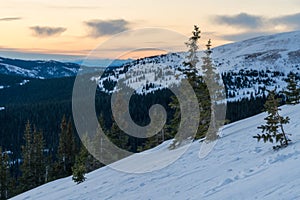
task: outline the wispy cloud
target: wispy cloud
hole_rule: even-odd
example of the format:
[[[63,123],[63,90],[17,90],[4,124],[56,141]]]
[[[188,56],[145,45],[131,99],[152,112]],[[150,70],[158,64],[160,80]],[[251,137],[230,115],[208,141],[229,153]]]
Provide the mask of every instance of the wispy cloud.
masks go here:
[[[34,27],[30,27],[30,28],[33,32],[34,35],[38,37],[47,37],[59,35],[67,30],[66,28],[62,27],[56,27],[40,26],[32,26]]]
[[[292,15],[286,15],[270,18],[269,18],[262,16],[258,16],[245,13],[239,13],[241,14],[233,15],[223,15],[215,16],[213,19],[216,23],[230,26],[235,27],[240,27],[248,29],[254,29],[252,28],[260,29],[264,29],[281,25],[291,29],[300,29],[300,13],[290,14]]]
[[[253,15],[245,13],[239,13],[241,14],[233,15],[220,15],[215,17],[214,19],[217,23],[232,26],[246,28],[256,28],[262,26],[264,18],[260,16]]]
[[[23,18],[19,17],[6,17],[4,18],[0,18],[0,21],[13,21],[20,20]]]
[[[129,29],[130,22],[127,21],[123,19],[117,19],[115,20],[93,20],[85,22],[85,23],[90,29],[90,36],[98,38],[96,37],[98,37],[116,34],[127,30]]]
[[[241,41],[243,40],[252,38],[257,37],[264,35],[268,35],[273,33],[272,32],[256,31],[252,32],[245,32],[234,34],[228,34],[220,36],[223,39],[231,41]]]
[[[300,13],[296,13],[296,14],[282,16],[270,19],[270,22],[276,25],[276,24],[283,25],[284,25],[290,28],[296,29],[300,29]]]
[[[300,30],[300,13],[297,13],[289,15],[285,15],[269,18],[262,16],[253,15],[245,13],[241,13],[236,15],[221,15],[213,17],[213,21],[221,25],[225,25],[233,27],[238,28],[238,33],[223,35],[219,37],[228,40],[234,41],[238,41],[246,39],[253,37],[269,34],[285,31]]]

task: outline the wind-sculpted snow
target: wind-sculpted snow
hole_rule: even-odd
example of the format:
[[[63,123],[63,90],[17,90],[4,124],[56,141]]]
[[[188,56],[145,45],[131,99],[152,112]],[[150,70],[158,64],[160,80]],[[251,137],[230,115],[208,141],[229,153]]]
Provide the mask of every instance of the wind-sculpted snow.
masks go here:
[[[34,199],[59,199],[64,200],[79,199],[83,200],[92,199],[130,200],[135,199],[170,200],[178,200],[187,199],[191,200],[208,199],[224,200],[241,199],[249,200],[256,199],[272,200],[277,199],[299,199],[300,191],[300,142],[300,124],[299,120],[300,114],[300,105],[282,107],[281,115],[291,117],[291,123],[285,126],[292,143],[287,147],[278,151],[274,151],[271,144],[259,143],[251,137],[260,131],[256,127],[262,124],[265,113],[230,124],[224,127],[222,136],[210,154],[203,159],[199,159],[199,151],[202,144],[196,140],[181,157],[172,164],[162,169],[142,174],[133,174],[116,171],[108,166],[87,174],[87,181],[77,185],[70,176],[44,185],[13,198],[17,200]],[[157,168],[166,161],[176,155],[176,151],[167,149],[171,141],[167,141],[161,145],[155,148],[119,161],[113,165],[122,165],[138,170],[151,166]],[[143,159],[146,154],[148,159]]]

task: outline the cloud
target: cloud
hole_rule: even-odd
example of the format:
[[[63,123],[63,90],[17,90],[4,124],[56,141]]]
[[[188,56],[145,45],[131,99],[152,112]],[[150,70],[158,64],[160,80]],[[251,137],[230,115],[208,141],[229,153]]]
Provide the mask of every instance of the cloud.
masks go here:
[[[0,21],[13,21],[20,20],[23,18],[19,17],[6,17],[4,18],[0,18]]]
[[[289,15],[285,15],[269,18],[262,16],[258,16],[245,13],[241,13],[237,15],[224,15],[216,16],[212,19],[219,24],[223,24],[237,28],[243,28],[243,30],[237,29],[238,33],[223,35],[218,37],[227,40],[234,41],[238,41],[264,35],[272,34],[285,31],[300,30],[300,13],[297,13]]]
[[[93,37],[98,37],[116,34],[127,30],[130,29],[127,27],[131,24],[129,22],[123,19],[118,19],[114,20],[92,20],[84,23],[90,28],[91,33],[89,34]]]
[[[252,15],[245,13],[239,13],[241,14],[233,15],[220,15],[215,17],[214,20],[215,21],[220,24],[223,24],[237,27],[248,28],[257,28],[262,26],[264,19],[264,18],[260,16]]]
[[[299,29],[300,29],[300,13],[296,13],[296,14],[289,15],[277,17],[270,20],[274,25],[284,25],[290,28]]]
[[[39,26],[32,26],[34,27],[30,27],[30,28],[33,32],[35,36],[40,37],[46,37],[55,36],[60,34],[66,31],[68,29],[61,27],[55,27]]]
[[[232,34],[222,35],[221,38],[226,40],[233,41],[240,41],[253,38],[261,36],[266,35],[272,34],[272,32],[268,32],[258,31],[256,32],[245,32],[236,34]]]

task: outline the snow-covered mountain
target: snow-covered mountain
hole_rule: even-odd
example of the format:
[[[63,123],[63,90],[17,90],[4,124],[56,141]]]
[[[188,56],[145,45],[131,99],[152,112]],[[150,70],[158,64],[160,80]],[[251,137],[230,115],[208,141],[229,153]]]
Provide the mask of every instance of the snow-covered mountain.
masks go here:
[[[0,74],[12,75],[16,75],[29,78],[38,78],[42,79],[51,78],[55,78],[69,76],[75,76],[77,73],[80,67],[80,65],[72,63],[66,63],[55,61],[45,61],[39,60],[33,61],[14,59],[4,58],[0,57]]]
[[[100,69],[101,71],[103,68],[103,66],[109,65],[115,67],[120,66],[131,61],[130,59],[126,60],[119,60],[101,59],[95,60],[97,59],[91,60],[70,60],[62,62],[58,61],[50,60],[28,60],[12,59],[8,58],[0,57],[0,74],[11,75],[15,75],[30,78],[37,78],[41,79],[58,78],[63,77],[76,76],[81,67],[87,73],[93,72]]]
[[[69,177],[51,182],[13,198],[15,200],[36,199],[86,200],[88,199],[115,200],[149,199],[154,200],[178,200],[187,199],[191,200],[208,199],[239,200],[243,199],[247,200],[260,199],[268,200],[281,199],[300,199],[300,142],[300,124],[299,120],[300,114],[300,105],[295,106],[283,106],[282,115],[291,117],[290,124],[286,125],[285,129],[291,136],[292,143],[287,147],[278,151],[274,151],[271,144],[258,143],[252,136],[260,132],[257,127],[264,122],[265,113],[227,125],[223,129],[221,137],[211,152],[205,158],[199,159],[199,151],[202,143],[195,141],[181,157],[169,166],[153,172],[138,174],[117,171],[108,166],[87,174],[87,180],[78,185]],[[169,142],[165,143],[151,150],[131,156],[116,163],[115,166],[126,166],[133,171],[154,167],[158,167],[173,156],[177,151],[167,149]]]
[[[234,101],[244,97],[261,96],[265,93],[265,89],[271,89],[276,86],[280,92],[286,85],[284,80],[291,71],[299,74],[300,70],[300,31],[291,32],[259,37],[243,41],[217,47],[213,49],[212,59],[218,71],[223,77],[225,87],[227,90],[227,96],[229,100]],[[145,58],[128,62],[117,62],[122,66],[110,68],[104,73],[102,77],[95,77],[99,84],[99,88],[104,91],[112,92],[117,89],[116,84],[124,84],[135,89],[137,93],[148,93],[160,89],[169,87],[173,84],[178,84],[183,76],[178,69],[183,67],[183,63],[185,59],[185,53],[170,53],[170,54]],[[25,78],[53,78],[69,76],[75,76],[78,72],[80,68],[79,64],[54,61],[31,61],[3,58],[0,57],[0,74],[13,75],[17,75]],[[82,69],[86,73],[94,72],[97,69],[90,67],[86,67]],[[203,52],[199,52],[198,58],[204,57]],[[200,70],[202,64],[200,59],[198,66]]]
[[[217,47],[213,49],[212,59],[220,75],[223,75],[224,84],[227,89],[227,95],[229,99],[234,100],[244,97],[257,96],[262,96],[266,89],[270,89],[277,86],[279,91],[283,89],[286,85],[284,80],[287,76],[289,72],[300,73],[300,31],[295,32],[291,32],[259,37],[243,41]],[[183,67],[183,63],[185,59],[185,53],[170,53],[170,54],[141,59],[125,64],[118,68],[108,71],[98,80],[100,88],[105,91],[112,92],[118,88],[110,85],[115,85],[118,81],[137,90],[138,93],[146,93],[155,90],[168,87],[173,84],[177,84],[181,78],[181,72],[177,70]],[[204,56],[203,52],[199,52],[198,57],[200,58]],[[202,64],[200,60],[199,65],[200,70]],[[107,84],[111,87],[106,87]]]

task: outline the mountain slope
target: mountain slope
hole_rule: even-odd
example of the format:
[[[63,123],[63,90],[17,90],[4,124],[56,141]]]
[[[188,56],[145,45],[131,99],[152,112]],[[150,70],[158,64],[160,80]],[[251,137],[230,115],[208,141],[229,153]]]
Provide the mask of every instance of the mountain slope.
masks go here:
[[[76,75],[80,67],[80,65],[71,63],[66,63],[55,61],[44,61],[40,60],[30,61],[25,60],[15,59],[4,58],[0,57],[0,74],[15,75],[31,78],[39,78],[43,79],[48,78],[55,78],[67,76],[72,76]]]
[[[260,131],[256,127],[262,124],[265,113],[225,126],[223,130],[223,136],[218,141],[214,148],[207,157],[199,159],[200,142],[194,142],[184,155],[170,165],[162,169],[144,174],[134,174],[115,171],[109,167],[105,167],[88,174],[86,181],[78,185],[72,182],[71,177],[64,178],[44,185],[13,198],[17,200],[34,199],[82,199],[120,200],[145,199],[181,200],[186,199],[194,200],[205,199],[284,199],[300,199],[300,171],[299,167],[300,151],[300,124],[298,120],[300,116],[300,105],[294,106],[284,106],[281,114],[290,116],[291,122],[285,128],[291,135],[292,144],[286,148],[278,151],[273,151],[271,144],[258,143],[251,137]],[[147,152],[135,155],[120,161],[114,165],[122,165],[134,170],[139,170],[151,166],[156,167],[177,153],[167,149],[168,141],[160,146]],[[147,162],[141,158],[148,156]]]
[[[266,94],[266,89],[273,89],[276,85],[279,91],[283,90],[286,85],[284,80],[291,71],[300,74],[300,31],[298,31],[259,37],[217,47],[213,49],[212,59],[218,71],[223,78],[224,84],[227,89],[227,96],[230,101],[235,101],[244,97],[259,96]],[[123,83],[132,88],[136,89],[138,93],[144,93],[151,92],[155,90],[168,87],[173,84],[177,84],[183,76],[179,69],[183,67],[183,63],[185,59],[185,53],[171,53],[166,55],[157,56],[141,59],[125,64],[119,68],[107,71],[101,79],[98,79],[100,88],[104,91],[111,92],[117,89],[117,86],[113,89],[105,87],[105,83],[110,82],[110,86],[119,82]],[[200,58],[204,56],[203,52],[199,52],[198,57]],[[198,66],[201,70],[201,58]]]

